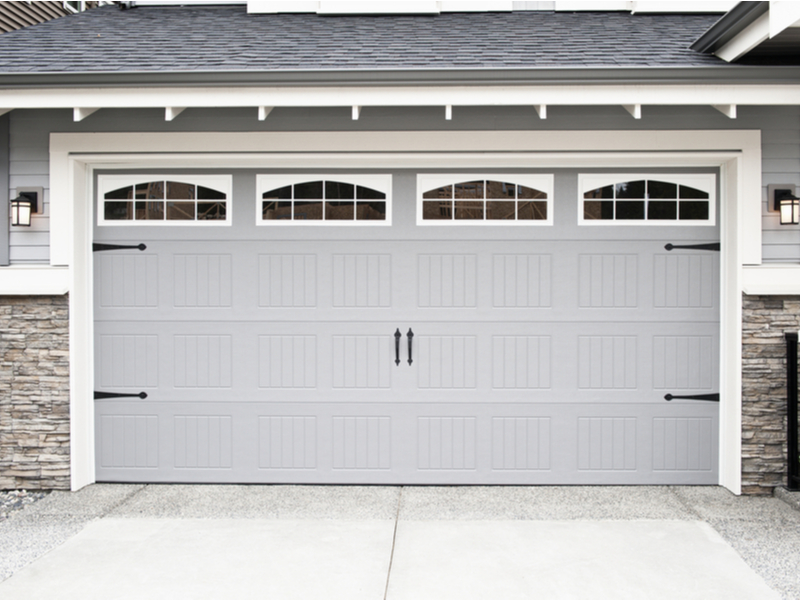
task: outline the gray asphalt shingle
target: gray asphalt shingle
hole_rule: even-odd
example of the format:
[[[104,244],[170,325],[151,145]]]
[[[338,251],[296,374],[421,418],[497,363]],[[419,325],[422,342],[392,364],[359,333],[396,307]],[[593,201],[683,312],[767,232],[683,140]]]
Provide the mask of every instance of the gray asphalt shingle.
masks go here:
[[[646,15],[623,12],[580,12],[449,13],[436,16],[319,16],[315,14],[248,14],[244,5],[143,7],[126,10],[108,6],[0,35],[0,73],[21,73],[249,71],[254,72],[310,70],[570,68],[647,67],[697,67],[721,65],[720,59],[691,51],[688,46],[719,18],[716,14]]]

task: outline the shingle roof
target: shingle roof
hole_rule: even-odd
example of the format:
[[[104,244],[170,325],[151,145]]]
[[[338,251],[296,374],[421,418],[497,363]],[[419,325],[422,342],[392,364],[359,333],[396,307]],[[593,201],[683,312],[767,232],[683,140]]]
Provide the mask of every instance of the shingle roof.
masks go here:
[[[670,15],[647,15],[618,12],[577,12],[449,13],[436,16],[321,16],[314,14],[247,14],[244,5],[206,6],[140,7],[128,10],[107,6],[0,36],[0,73],[53,73],[246,71],[250,72],[326,70],[534,69],[569,68],[660,67],[689,68],[721,65],[721,60],[694,52],[688,47],[719,18],[708,14]]]

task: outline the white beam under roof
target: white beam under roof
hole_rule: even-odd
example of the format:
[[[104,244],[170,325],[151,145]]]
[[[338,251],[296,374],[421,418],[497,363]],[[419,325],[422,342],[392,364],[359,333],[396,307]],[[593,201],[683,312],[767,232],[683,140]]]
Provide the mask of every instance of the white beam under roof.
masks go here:
[[[627,111],[632,115],[634,119],[642,119],[642,108],[641,104],[634,104],[632,105],[623,105],[626,111]]]
[[[725,105],[712,105],[715,109],[719,111],[726,116],[731,119],[737,119],[737,106],[734,104],[727,104]]]
[[[448,120],[452,120],[452,105],[446,105],[445,108],[445,119]]]
[[[273,107],[269,106],[258,106],[258,120],[264,122],[273,109]]]
[[[0,89],[0,109],[94,107],[98,108],[74,108],[76,120],[81,120],[100,108],[142,108],[165,107],[176,117],[179,108],[194,107],[358,107],[449,106],[448,112],[452,112],[452,106],[530,106],[530,97],[536,97],[541,106],[626,106],[753,105],[800,105],[800,84],[641,85],[627,84],[599,84],[592,86],[548,85],[496,86],[485,85],[455,86],[265,87],[184,87],[44,88]]]
[[[172,121],[183,112],[187,108],[184,106],[180,107],[168,106],[165,109],[165,121]]]
[[[361,108],[361,106],[356,105],[352,105],[352,120],[358,120],[360,116]]]
[[[535,109],[540,119],[546,119],[547,117],[547,105],[543,104],[538,104],[540,105],[535,105]]]
[[[733,62],[768,39],[770,35],[770,20],[769,11],[762,15],[738,34],[730,41],[713,53],[718,57],[728,62]]]
[[[85,108],[73,107],[73,119],[75,122],[79,122],[83,120],[98,110],[100,108]]]

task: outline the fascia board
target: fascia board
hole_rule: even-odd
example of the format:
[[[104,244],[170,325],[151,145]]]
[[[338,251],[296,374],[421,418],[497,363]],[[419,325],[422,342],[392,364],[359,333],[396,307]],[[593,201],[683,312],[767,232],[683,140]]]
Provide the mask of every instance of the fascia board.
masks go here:
[[[282,86],[395,85],[411,86],[438,84],[442,85],[511,84],[516,85],[525,83],[579,85],[602,83],[612,84],[635,83],[764,83],[797,82],[800,78],[800,66],[752,66],[732,65],[721,62],[716,66],[688,67],[609,67],[473,69],[348,69],[260,71],[250,70],[228,71],[118,72],[90,72],[0,73],[0,88],[123,87],[127,86],[150,87],[196,86],[211,87]]]
[[[215,88],[193,87],[153,88],[114,88],[14,89],[0,90],[0,109],[27,108],[46,109],[88,106],[105,108],[200,107],[332,107],[347,106],[496,106],[559,105],[589,106],[638,104],[679,106],[692,105],[800,105],[800,84],[787,85],[605,85],[583,86],[555,85],[482,86],[328,87],[265,87]]]

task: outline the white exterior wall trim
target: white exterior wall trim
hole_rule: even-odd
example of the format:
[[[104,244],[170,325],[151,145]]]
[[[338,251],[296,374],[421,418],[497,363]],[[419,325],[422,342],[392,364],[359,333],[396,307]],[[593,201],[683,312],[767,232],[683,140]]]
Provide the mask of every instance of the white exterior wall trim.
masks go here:
[[[744,266],[743,271],[743,293],[750,295],[800,295],[800,265],[794,264],[767,264],[758,266]]]
[[[738,495],[741,491],[741,350],[742,263],[760,264],[761,141],[759,131],[715,131],[388,132],[316,133],[52,133],[50,149],[51,204],[54,228],[51,234],[51,264],[70,265],[70,334],[72,487],[76,490],[94,481],[93,363],[92,234],[93,171],[97,168],[145,168],[213,165],[221,169],[256,165],[269,168],[294,166],[322,170],[358,164],[365,168],[382,167],[484,168],[553,167],[618,167],[709,166],[721,168],[722,204],[720,214],[722,229],[721,373],[720,456],[720,483]]]
[[[612,105],[624,106],[659,105],[685,106],[692,105],[796,105],[800,103],[800,84],[721,84],[717,85],[667,84],[599,84],[595,85],[527,85],[381,86],[277,87],[273,86],[211,87],[18,88],[0,91],[0,110],[19,108],[73,108],[77,117],[85,118],[99,108],[162,108],[167,109],[201,107],[254,107],[254,120],[259,107],[340,107],[401,106],[528,106],[554,105],[587,106]]]

